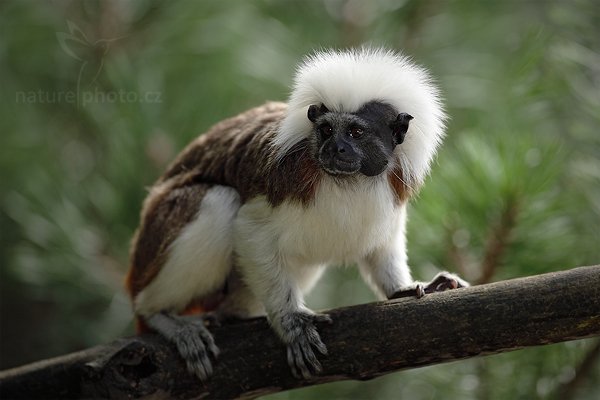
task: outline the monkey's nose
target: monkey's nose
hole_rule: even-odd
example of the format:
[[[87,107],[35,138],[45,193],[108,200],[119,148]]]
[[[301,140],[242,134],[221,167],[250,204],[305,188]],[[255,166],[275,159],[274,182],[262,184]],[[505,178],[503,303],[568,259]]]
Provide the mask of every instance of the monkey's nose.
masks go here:
[[[350,149],[348,144],[342,141],[338,141],[340,142],[336,142],[334,147],[336,155],[337,154],[343,154],[350,153]]]

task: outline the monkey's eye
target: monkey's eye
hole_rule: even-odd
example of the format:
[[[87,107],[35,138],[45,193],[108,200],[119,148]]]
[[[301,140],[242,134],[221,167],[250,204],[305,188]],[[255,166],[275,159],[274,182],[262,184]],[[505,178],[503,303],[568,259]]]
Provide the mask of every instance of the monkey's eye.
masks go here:
[[[326,124],[324,125],[322,125],[319,129],[323,137],[330,137],[333,133],[333,129],[330,125]]]
[[[356,127],[351,127],[348,131],[348,135],[353,138],[356,139],[362,137],[362,136],[364,132],[362,128],[354,126]]]

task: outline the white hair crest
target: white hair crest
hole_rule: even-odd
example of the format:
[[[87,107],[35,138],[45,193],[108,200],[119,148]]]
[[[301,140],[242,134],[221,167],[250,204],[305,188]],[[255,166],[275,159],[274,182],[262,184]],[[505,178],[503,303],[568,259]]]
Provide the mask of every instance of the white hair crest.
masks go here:
[[[353,112],[369,101],[378,100],[387,103],[396,108],[398,113],[405,112],[415,117],[410,123],[404,142],[395,149],[399,164],[405,170],[404,179],[410,180],[408,184],[421,184],[429,171],[430,164],[444,136],[446,114],[444,113],[439,91],[432,81],[427,71],[411,62],[407,57],[389,50],[365,47],[360,49],[340,51],[333,50],[318,52],[306,58],[297,70],[293,91],[289,99],[287,113],[274,140],[279,157],[283,157],[297,142],[312,135],[312,126],[307,116],[307,110],[310,105],[323,103],[329,110]]]

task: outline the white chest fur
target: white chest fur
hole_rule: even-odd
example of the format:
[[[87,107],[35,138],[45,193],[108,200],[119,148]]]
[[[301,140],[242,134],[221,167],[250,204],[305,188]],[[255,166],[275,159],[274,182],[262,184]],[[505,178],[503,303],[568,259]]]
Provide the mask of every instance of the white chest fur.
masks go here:
[[[339,185],[329,178],[324,179],[319,186],[313,204],[307,207],[297,203],[285,203],[270,212],[265,227],[271,235],[271,239],[277,243],[277,251],[289,260],[295,260],[303,264],[334,264],[354,262],[376,248],[390,242],[397,234],[400,210],[395,201],[387,180],[384,176],[378,178],[368,178],[351,185]]]

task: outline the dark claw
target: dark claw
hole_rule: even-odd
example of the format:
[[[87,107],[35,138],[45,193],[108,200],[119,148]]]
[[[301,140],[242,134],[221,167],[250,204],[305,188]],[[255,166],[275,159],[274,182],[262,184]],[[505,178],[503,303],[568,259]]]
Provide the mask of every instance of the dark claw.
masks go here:
[[[396,292],[391,296],[389,297],[390,301],[392,299],[404,298],[409,297],[419,297],[419,286],[414,286],[416,287],[402,289]],[[422,286],[421,284],[421,288],[422,290]]]
[[[426,290],[425,289],[421,283],[418,283],[415,288],[416,296],[417,298],[421,298],[426,294]]]
[[[331,318],[328,314],[315,314],[314,319],[315,322],[329,323],[329,324],[333,323],[332,319]]]

